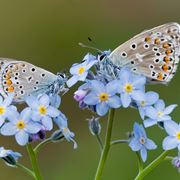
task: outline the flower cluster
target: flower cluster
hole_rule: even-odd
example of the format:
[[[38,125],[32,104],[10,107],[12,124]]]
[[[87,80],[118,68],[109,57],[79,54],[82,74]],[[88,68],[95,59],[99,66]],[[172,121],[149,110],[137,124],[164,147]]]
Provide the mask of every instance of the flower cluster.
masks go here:
[[[64,138],[68,141],[73,141],[75,149],[77,145],[74,139],[74,134],[69,129],[67,123],[67,119],[65,115],[61,112],[58,109],[60,105],[61,99],[59,95],[49,95],[45,94],[38,97],[28,96],[25,100],[27,106],[19,113],[16,107],[11,104],[13,100],[13,95],[9,95],[8,97],[4,99],[0,96],[0,131],[1,135],[8,136],[15,136],[16,141],[19,145],[23,146],[33,141],[45,139],[45,135],[47,131],[51,131],[53,128],[53,121],[55,122],[61,133]],[[10,150],[4,150],[4,148],[0,148],[0,157],[4,159],[7,163],[12,164],[16,162],[20,154],[14,153]],[[54,140],[52,134],[52,141]]]
[[[157,125],[165,130],[169,135],[169,136],[165,138],[163,142],[163,146],[164,150],[176,148],[177,146],[180,151],[180,129],[178,125],[173,121],[170,115],[177,105],[175,104],[165,107],[165,104],[163,100],[159,98],[159,94],[155,92],[151,91],[147,92],[145,90],[145,86],[147,82],[145,76],[133,73],[130,69],[126,67],[120,68],[114,65],[108,60],[108,56],[109,52],[107,51],[103,54],[103,58],[100,56],[95,57],[95,56],[89,54],[85,56],[82,63],[73,65],[70,70],[72,76],[67,83],[69,87],[73,85],[79,81],[85,81],[78,89],[74,94],[74,98],[79,104],[81,109],[88,108],[99,116],[103,116],[107,114],[108,110],[112,108],[114,109],[122,107],[125,108],[130,107],[134,107],[138,110],[144,126],[137,123],[134,124],[133,136],[129,140],[129,145],[133,151],[140,151],[140,154],[143,161],[147,160],[147,150],[155,149],[157,147],[153,141],[147,138],[147,136],[144,127],[146,128],[155,125]],[[83,73],[81,72],[83,67]]]
[[[10,105],[12,101],[13,97],[8,97],[4,101],[1,106],[2,112],[2,120],[3,122],[0,131],[2,135],[7,136],[15,136],[15,138],[18,144],[23,146],[27,144],[30,140],[30,139],[33,140],[37,138],[37,135],[40,135],[40,133],[52,130],[53,126],[53,119],[56,123],[58,118],[61,123],[61,125],[57,124],[60,129],[64,129],[64,120],[66,123],[66,128],[68,129],[68,133],[63,131],[65,135],[64,136],[69,142],[70,136],[72,140],[72,134],[69,130],[67,126],[67,119],[58,109],[58,108],[60,104],[60,97],[57,95],[52,97],[45,94],[39,97],[29,96],[26,98],[26,102],[28,106],[20,113],[18,112],[16,107]],[[6,121],[4,123],[4,117],[6,117]]]

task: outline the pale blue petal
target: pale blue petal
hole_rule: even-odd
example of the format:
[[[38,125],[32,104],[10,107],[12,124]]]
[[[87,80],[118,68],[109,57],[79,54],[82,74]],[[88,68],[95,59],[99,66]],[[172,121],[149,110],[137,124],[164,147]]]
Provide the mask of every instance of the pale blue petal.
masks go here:
[[[93,91],[96,91],[94,92],[98,94],[104,92],[105,92],[106,89],[105,88],[104,84],[101,82],[96,80],[92,80],[91,82],[90,80],[91,87]]]
[[[98,115],[103,116],[107,113],[109,108],[107,104],[104,102],[100,103],[96,105],[96,110]]]
[[[168,150],[176,148],[178,144],[178,141],[176,137],[168,136],[163,140],[163,148],[164,150]]]
[[[84,64],[85,63],[79,63],[81,64],[76,63],[75,65],[74,63],[70,69],[70,73],[73,75],[75,75],[79,74],[78,71],[80,67],[84,67],[85,69]]]
[[[12,103],[14,95],[15,94],[11,94],[9,95],[5,98],[3,103],[5,107],[6,106],[7,107],[8,106]]]
[[[153,119],[147,118],[149,119],[147,119],[143,121],[145,128],[150,127],[158,123],[157,122],[157,121]]]
[[[157,119],[158,118],[157,115],[157,110],[151,106],[146,108],[146,113],[145,111],[146,115],[147,116],[152,119]]]
[[[131,102],[131,98],[129,94],[127,93],[121,93],[121,97],[120,95],[121,98],[121,102],[123,106],[123,107],[127,108],[130,104]]]
[[[78,82],[78,75],[75,75],[71,77],[66,83],[68,87],[71,87]]]
[[[178,105],[175,104],[171,105],[165,108],[166,109],[162,112],[167,115],[171,113],[177,106]]]
[[[140,128],[139,124],[136,122],[135,122],[133,126],[133,130],[135,138],[139,139],[141,137]]]
[[[27,134],[24,130],[20,130],[20,131],[16,133],[15,137],[18,144],[22,146],[26,145],[28,143],[29,137],[28,132]]]
[[[95,92],[91,92],[86,96],[85,96],[84,100],[83,100],[85,104],[90,105],[95,105],[99,102],[99,98]]]
[[[147,105],[152,105],[156,103],[158,101],[159,97],[158,93],[150,91],[145,94],[146,98],[146,101]]]
[[[5,120],[6,119],[2,116],[0,116],[0,127],[4,124]]]
[[[145,85],[146,81],[146,78],[143,76],[139,76],[135,78],[134,79],[133,83],[132,83],[135,88],[136,86],[136,89],[143,89],[141,88]]]
[[[144,163],[146,161],[147,157],[147,151],[145,147],[143,145],[140,151],[140,154],[143,161]]]
[[[119,81],[115,80],[114,80],[110,82],[106,85],[106,91],[110,96],[111,94],[111,96],[116,94],[119,90],[119,85],[120,87]]]
[[[50,103],[50,100],[48,95],[46,94],[44,94],[44,95],[40,97],[39,101],[40,105],[45,105],[43,106],[48,107]]]
[[[1,134],[5,136],[10,136],[16,134],[16,133],[18,130],[15,124],[9,123],[5,123],[1,128]]]
[[[109,97],[109,98],[107,102],[108,106],[112,108],[119,108],[121,106],[121,102],[120,97],[116,96],[112,96],[114,97]]]
[[[138,139],[134,138],[132,138],[129,144],[129,145],[133,151],[139,151],[140,150],[142,146],[139,142]]]
[[[143,92],[139,90],[134,90],[132,93],[131,97],[135,100],[137,101],[141,101],[143,96],[144,96],[144,92]]]
[[[141,118],[144,120],[145,114],[145,109],[142,107],[137,108],[139,109],[139,113]]]
[[[85,72],[80,75],[78,75],[78,81],[85,81],[86,78],[88,74],[88,72]]]
[[[40,121],[42,118],[42,117],[39,113],[38,111],[32,111],[32,118],[31,116],[32,120],[36,121]]]
[[[42,128],[42,126],[38,123],[30,121],[30,122],[27,123],[25,127],[25,131],[28,133],[34,134],[39,132]]]
[[[50,96],[50,104],[54,107],[59,108],[59,107],[61,103],[61,98],[57,93],[56,95],[52,94]]]
[[[42,123],[46,130],[50,131],[50,129],[51,131],[53,127],[53,123],[51,118],[47,116],[44,116],[42,119]]]
[[[56,123],[59,128],[59,129],[66,128],[67,128],[68,124],[67,125],[67,120],[66,116],[62,113],[60,111],[60,115],[58,117],[54,118],[54,122]]]
[[[172,136],[176,136],[176,134],[179,130],[179,127],[177,123],[171,120],[167,121],[164,122],[164,127],[167,133]]]
[[[120,79],[123,84],[126,83],[131,82],[131,71],[130,73],[129,69],[125,68],[122,68],[120,72],[119,77]]]
[[[173,119],[170,117],[172,116],[167,115],[163,115],[162,117],[158,118],[158,121],[165,121]]]
[[[12,122],[15,123],[16,123],[20,116],[18,112],[16,111],[11,110],[13,111],[8,111],[8,114],[7,119]]]
[[[146,139],[146,141],[145,145],[148,150],[155,149],[157,148],[157,145],[150,139]]]
[[[146,137],[146,132],[143,126],[144,125],[139,125],[140,133],[141,137],[142,137],[146,138],[147,136]]]
[[[51,117],[55,117],[59,116],[60,112],[59,110],[51,106],[49,106],[47,110],[47,114]]]
[[[36,97],[32,96],[28,96],[28,98],[27,96],[25,100],[27,104],[27,105],[33,109],[37,109],[39,104],[38,105],[38,101]]]
[[[157,110],[159,111],[163,111],[165,107],[165,105],[164,101],[160,99],[160,100],[157,101],[155,105],[154,105]]]
[[[20,117],[26,122],[28,122],[30,120],[32,113],[31,108],[28,107],[26,108],[20,113]]]

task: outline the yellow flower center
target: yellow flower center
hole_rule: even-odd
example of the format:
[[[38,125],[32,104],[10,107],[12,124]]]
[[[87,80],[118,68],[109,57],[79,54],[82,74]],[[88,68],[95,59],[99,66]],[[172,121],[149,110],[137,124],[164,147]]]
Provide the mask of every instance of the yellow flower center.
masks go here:
[[[176,136],[179,141],[180,139],[180,131],[178,132],[177,132]]]
[[[99,96],[100,101],[104,101],[108,100],[109,95],[106,93],[101,93]]]
[[[16,125],[18,129],[24,129],[25,128],[25,124],[23,120],[19,120]]]
[[[140,138],[140,143],[143,144],[145,143],[145,138],[143,137]]]
[[[124,88],[127,93],[131,93],[133,89],[133,88],[132,84],[128,83],[124,86]]]
[[[39,109],[39,113],[43,115],[45,115],[47,112],[47,110],[45,106],[40,106]]]
[[[141,106],[145,106],[146,104],[146,102],[145,101],[141,101],[140,105],[141,103]]]
[[[80,67],[78,71],[79,75],[80,74],[84,73],[85,69],[84,67]]]
[[[3,106],[0,106],[0,115],[4,114],[6,110]]]
[[[158,113],[158,117],[162,117],[163,115],[163,113],[159,111]]]

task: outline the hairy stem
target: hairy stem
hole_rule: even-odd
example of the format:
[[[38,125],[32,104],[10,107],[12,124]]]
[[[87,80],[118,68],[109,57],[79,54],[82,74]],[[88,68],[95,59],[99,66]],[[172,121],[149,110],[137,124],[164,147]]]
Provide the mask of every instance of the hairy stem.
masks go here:
[[[27,149],[29,156],[29,157],[31,161],[32,166],[35,176],[35,180],[42,180],[42,179],[38,165],[37,158],[35,153],[30,143],[28,144],[27,145]]]
[[[98,166],[95,177],[95,180],[100,180],[102,173],[103,170],[106,162],[110,147],[111,143],[111,139],[112,131],[113,123],[115,111],[115,109],[111,109],[109,110],[108,121],[106,133],[105,141],[103,149],[101,153],[101,155]]]
[[[168,155],[170,151],[168,150],[169,151],[165,151],[162,153],[153,161],[146,167],[141,171],[139,173],[135,179],[136,180],[141,180],[147,175],[156,167],[164,160],[165,160]]]
[[[16,167],[17,167],[21,169],[29,175],[32,176],[35,180],[35,175],[33,171],[23,165],[19,163],[16,163]]]

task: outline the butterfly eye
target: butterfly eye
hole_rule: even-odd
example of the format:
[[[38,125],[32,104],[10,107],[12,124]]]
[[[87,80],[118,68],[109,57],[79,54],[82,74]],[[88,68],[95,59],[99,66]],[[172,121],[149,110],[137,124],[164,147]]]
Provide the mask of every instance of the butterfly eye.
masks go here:
[[[100,55],[99,59],[100,61],[103,60],[106,55],[105,54],[101,54],[103,55]]]

